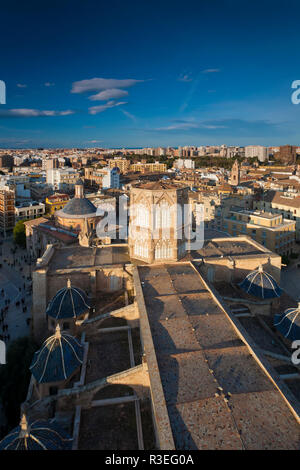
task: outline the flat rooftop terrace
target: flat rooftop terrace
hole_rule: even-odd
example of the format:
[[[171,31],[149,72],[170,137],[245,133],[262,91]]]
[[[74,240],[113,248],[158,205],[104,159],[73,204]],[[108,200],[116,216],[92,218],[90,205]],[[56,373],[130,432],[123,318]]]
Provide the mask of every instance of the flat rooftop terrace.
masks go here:
[[[49,267],[50,271],[70,269],[77,269],[88,268],[103,265],[131,264],[128,253],[128,249],[127,245],[121,246],[114,246],[110,245],[96,248],[90,248],[78,246],[74,247],[64,247],[56,249],[55,250],[54,254],[49,263]]]
[[[261,246],[253,242],[245,237],[231,237],[229,238],[216,238],[209,240],[205,240],[202,248],[198,250],[191,251],[190,255],[192,259],[196,259],[202,257],[207,258],[226,257],[249,256],[266,255],[266,253],[271,256],[278,256]]]
[[[217,302],[200,275],[190,263],[141,266],[137,268],[145,304],[146,312],[140,306],[141,322],[141,331],[144,341],[152,389],[157,386],[159,374],[173,438],[176,449],[299,449],[300,441],[299,424],[281,394],[234,329],[229,319]],[[148,320],[158,366],[158,372],[148,358],[153,352],[149,348],[147,325],[144,321],[144,313]],[[155,404],[156,394],[154,390],[153,395],[154,409],[164,406],[161,402]],[[156,425],[163,428],[165,424],[158,420]]]

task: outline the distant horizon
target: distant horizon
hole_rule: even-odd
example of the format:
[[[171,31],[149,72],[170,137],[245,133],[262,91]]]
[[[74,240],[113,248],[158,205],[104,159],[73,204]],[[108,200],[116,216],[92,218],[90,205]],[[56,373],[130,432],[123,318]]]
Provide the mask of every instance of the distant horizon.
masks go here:
[[[239,147],[244,148],[250,146],[262,146],[267,148],[274,147],[278,147],[288,145],[295,147],[300,147],[300,144],[283,143],[283,144],[272,145],[252,144],[241,145],[231,144],[202,144],[198,145],[194,144],[188,144],[175,146],[169,145],[144,146],[136,147],[132,146],[116,147],[85,147],[75,146],[71,147],[61,146],[47,146],[25,147],[0,147],[0,151],[30,150],[92,150],[121,150],[140,150],[150,148],[171,148],[176,149],[186,147],[221,147],[222,145],[226,145],[226,147]],[[198,158],[196,157],[190,157],[193,158]],[[223,158],[228,158],[227,156]]]

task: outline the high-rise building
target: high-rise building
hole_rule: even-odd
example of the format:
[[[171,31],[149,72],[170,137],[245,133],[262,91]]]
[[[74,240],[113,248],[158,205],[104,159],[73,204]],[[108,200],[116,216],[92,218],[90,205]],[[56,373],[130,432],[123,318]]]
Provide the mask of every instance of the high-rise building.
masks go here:
[[[15,223],[15,191],[8,186],[4,186],[0,188],[0,231],[5,234],[7,232],[13,230]]]
[[[12,169],[14,165],[14,157],[8,154],[3,154],[5,155],[0,155],[0,168],[7,168],[11,170],[13,170]]]
[[[102,181],[102,188],[105,189],[116,188],[117,190],[120,186],[120,170],[117,166],[112,168],[103,168],[102,171],[104,173]]]
[[[257,145],[253,145],[255,146],[246,146],[245,149],[245,157],[248,158],[252,158],[257,157],[260,162],[264,162],[268,160],[268,148],[263,146]]]
[[[279,147],[279,152],[274,153],[274,158],[275,160],[279,160],[283,163],[288,164],[295,164],[296,162],[296,146],[286,145]]]

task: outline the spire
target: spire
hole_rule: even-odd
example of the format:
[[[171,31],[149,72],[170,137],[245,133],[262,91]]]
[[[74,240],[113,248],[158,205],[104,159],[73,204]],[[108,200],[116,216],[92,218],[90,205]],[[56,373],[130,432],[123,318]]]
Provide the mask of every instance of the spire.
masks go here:
[[[258,268],[258,272],[261,273],[263,272],[263,266],[260,264]]]
[[[21,418],[20,425],[20,429],[19,438],[25,438],[29,437],[29,429],[27,419],[25,413],[24,413]]]
[[[71,282],[69,278],[67,281],[67,288],[70,289],[71,287]]]
[[[56,338],[54,339],[61,339],[61,331],[59,323],[58,323],[56,327],[55,333],[54,337]]]

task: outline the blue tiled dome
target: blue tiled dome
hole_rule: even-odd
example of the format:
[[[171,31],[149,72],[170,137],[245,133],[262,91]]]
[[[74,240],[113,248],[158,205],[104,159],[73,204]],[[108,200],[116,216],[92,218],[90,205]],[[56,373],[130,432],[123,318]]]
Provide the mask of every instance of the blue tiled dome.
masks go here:
[[[64,381],[70,377],[83,362],[83,346],[72,336],[65,332],[61,332],[59,325],[57,325],[55,334],[47,339],[40,350],[35,353],[30,369],[37,382],[42,383],[48,383]]]
[[[290,308],[286,310],[283,314],[275,315],[274,318],[274,325],[279,332],[284,336],[292,341],[296,340],[300,340],[300,304],[299,302],[297,308]]]
[[[19,426],[12,430],[0,443],[0,450],[71,450],[71,438],[53,421],[35,421],[31,423],[28,423],[25,415],[23,415]]]
[[[71,286],[69,279],[66,288],[60,289],[50,302],[47,307],[46,314],[56,319],[56,320],[70,318],[75,318],[83,314],[88,312],[90,307],[87,303],[87,297],[84,291],[80,288]]]
[[[239,285],[245,292],[262,299],[268,299],[278,297],[281,295],[282,291],[278,285],[273,277],[269,274],[263,271],[262,265],[258,269],[250,273],[246,277]]]

